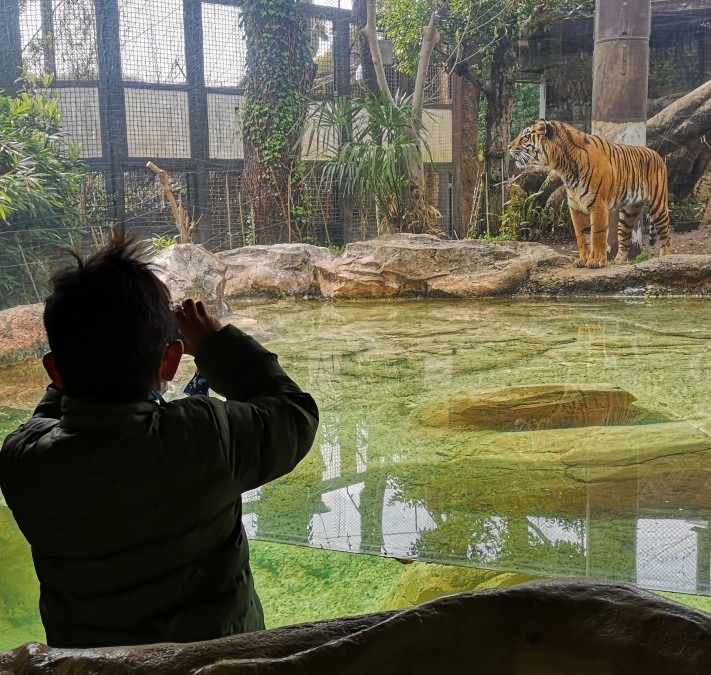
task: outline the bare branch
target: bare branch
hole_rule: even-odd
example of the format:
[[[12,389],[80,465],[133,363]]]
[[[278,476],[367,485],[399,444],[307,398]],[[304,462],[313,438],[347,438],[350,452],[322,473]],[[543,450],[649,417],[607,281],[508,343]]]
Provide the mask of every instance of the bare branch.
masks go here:
[[[388,97],[393,105],[395,104],[393,97],[389,89],[377,37],[376,20],[377,13],[376,4],[376,0],[367,0],[366,4],[367,10],[367,15],[366,24],[361,31],[365,38],[367,39],[379,87],[381,91],[381,95]]]
[[[448,7],[449,2],[443,2],[434,9],[431,15],[428,23],[423,32],[423,36],[413,98],[413,109],[421,122],[421,113],[424,101],[424,94],[428,72],[432,54],[435,46],[439,41],[439,25],[442,14]]]

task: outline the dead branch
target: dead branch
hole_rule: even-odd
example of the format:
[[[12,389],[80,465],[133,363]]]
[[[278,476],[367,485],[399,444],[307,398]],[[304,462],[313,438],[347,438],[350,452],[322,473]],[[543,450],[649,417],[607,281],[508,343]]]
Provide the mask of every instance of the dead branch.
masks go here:
[[[157,176],[160,182],[171,209],[179,235],[180,243],[191,243],[192,231],[198,221],[193,219],[185,208],[175,200],[168,178],[167,172],[153,163],[149,161],[146,166],[150,170]]]

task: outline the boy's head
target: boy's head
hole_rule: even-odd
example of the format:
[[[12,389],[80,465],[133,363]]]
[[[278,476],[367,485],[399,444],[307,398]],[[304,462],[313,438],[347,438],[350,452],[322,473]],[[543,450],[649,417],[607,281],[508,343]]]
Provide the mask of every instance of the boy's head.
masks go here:
[[[58,270],[51,278],[53,291],[45,302],[44,321],[51,352],[45,359],[45,367],[53,381],[63,387],[70,396],[110,402],[131,402],[143,399],[163,380],[172,380],[182,353],[182,344],[174,342],[177,332],[168,289],[141,259],[142,250],[136,242],[125,239],[122,230],[115,230],[112,242],[85,260],[76,255],[78,265]]]

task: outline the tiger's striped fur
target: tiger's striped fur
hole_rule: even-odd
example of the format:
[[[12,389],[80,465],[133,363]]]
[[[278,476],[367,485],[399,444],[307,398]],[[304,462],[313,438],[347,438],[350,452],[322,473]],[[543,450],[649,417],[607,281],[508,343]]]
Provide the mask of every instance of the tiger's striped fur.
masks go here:
[[[576,266],[593,268],[604,267],[607,257],[608,211],[619,208],[618,233],[618,251],[615,263],[627,260],[632,229],[635,220],[644,208],[648,208],[650,219],[650,244],[654,245],[658,233],[661,242],[660,255],[671,254],[667,177],[666,165],[660,155],[649,148],[611,143],[598,136],[586,134],[565,123],[540,119],[522,131],[509,146],[509,151],[519,168],[529,165],[538,165],[559,173],[566,187],[568,205],[575,231],[579,254]]]

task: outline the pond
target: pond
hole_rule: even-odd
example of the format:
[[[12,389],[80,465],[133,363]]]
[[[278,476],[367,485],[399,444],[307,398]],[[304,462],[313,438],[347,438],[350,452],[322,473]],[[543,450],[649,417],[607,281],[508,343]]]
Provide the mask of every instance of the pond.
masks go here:
[[[711,382],[709,304],[701,299],[634,299],[576,300],[426,300],[315,302],[277,301],[233,305],[231,320],[276,352],[287,371],[319,401],[322,422],[313,450],[292,474],[245,495],[244,521],[250,537],[265,541],[546,576],[585,576],[625,581],[652,589],[708,595],[711,560]],[[605,420],[565,422],[571,409],[553,405],[549,416],[504,418],[522,390],[545,385],[554,391],[590,390],[627,395],[612,401]],[[26,415],[45,387],[40,365],[31,363],[0,369],[0,426],[7,431]],[[463,424],[461,412],[491,389],[504,399],[502,424]],[[5,506],[0,507],[0,535],[8,564],[22,554],[22,566],[29,564]],[[192,365],[187,358],[179,374],[179,384],[188,380]],[[1,598],[6,607],[14,602],[7,592]]]

